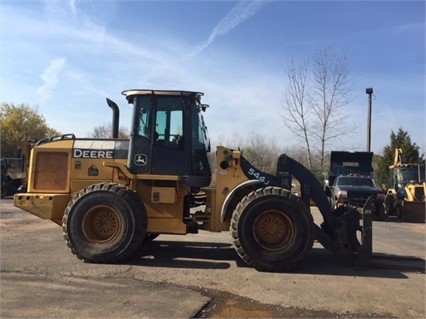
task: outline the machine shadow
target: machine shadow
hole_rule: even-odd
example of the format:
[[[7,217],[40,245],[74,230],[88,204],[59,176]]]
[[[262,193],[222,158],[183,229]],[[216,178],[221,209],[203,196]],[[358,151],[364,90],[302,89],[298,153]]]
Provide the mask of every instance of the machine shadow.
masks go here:
[[[221,269],[225,270],[231,268],[231,264],[235,263],[237,267],[242,268],[249,267],[240,258],[236,252],[232,244],[205,242],[156,240],[148,244],[144,245],[139,258],[132,260],[131,265],[165,268],[204,269]],[[294,272],[296,274],[325,275],[360,277],[367,277],[401,279],[405,279],[408,277],[403,273],[425,273],[425,260],[417,257],[380,254],[374,254],[371,263],[366,267],[357,267],[350,265],[340,257],[333,253],[321,247],[314,247],[307,255]]]
[[[236,261],[238,256],[233,248],[232,244],[220,243],[199,242],[181,241],[170,241],[154,240],[153,242],[143,245],[141,253],[139,258],[133,260],[131,264],[136,265],[156,267],[199,269],[227,269],[231,267],[229,261]]]
[[[425,273],[425,260],[421,258],[409,256],[393,255],[378,253],[374,253],[369,265],[361,267],[355,266],[334,253],[322,248],[316,248],[314,247],[299,266],[298,273],[302,273],[320,275],[349,276],[360,277],[390,278],[395,279],[405,279],[409,277],[404,273]]]

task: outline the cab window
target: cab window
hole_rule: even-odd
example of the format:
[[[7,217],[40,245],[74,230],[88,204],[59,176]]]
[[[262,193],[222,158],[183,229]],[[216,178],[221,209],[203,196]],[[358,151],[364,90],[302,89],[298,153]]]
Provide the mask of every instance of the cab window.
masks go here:
[[[183,149],[183,114],[182,99],[179,97],[159,97],[157,103],[156,121],[155,130],[155,145],[176,149]]]
[[[138,107],[139,113],[139,122],[135,124],[139,125],[138,126],[137,133],[139,136],[144,137],[148,139],[150,138],[150,129],[151,107],[151,97],[147,96],[147,97],[143,96],[145,97],[140,97],[138,101],[139,103]]]

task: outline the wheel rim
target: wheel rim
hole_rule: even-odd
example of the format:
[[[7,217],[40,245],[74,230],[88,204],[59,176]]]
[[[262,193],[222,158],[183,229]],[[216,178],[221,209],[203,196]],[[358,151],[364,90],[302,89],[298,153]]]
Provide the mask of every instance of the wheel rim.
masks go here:
[[[113,242],[120,234],[121,224],[121,219],[118,213],[114,209],[109,206],[103,205],[97,205],[88,210],[85,215],[82,221],[82,228],[84,237],[90,242],[93,243],[104,244]]]
[[[255,218],[253,229],[253,234],[256,241],[262,248],[268,251],[281,251],[286,249],[291,246],[295,238],[295,230],[293,222],[287,215],[280,211],[274,210],[267,210]]]

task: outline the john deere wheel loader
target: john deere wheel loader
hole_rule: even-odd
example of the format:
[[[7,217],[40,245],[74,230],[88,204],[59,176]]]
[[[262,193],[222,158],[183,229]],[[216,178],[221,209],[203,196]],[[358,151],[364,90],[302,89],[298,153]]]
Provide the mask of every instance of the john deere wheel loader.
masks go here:
[[[138,255],[145,244],[160,234],[179,234],[196,233],[200,230],[216,232],[229,230],[237,253],[248,264],[261,271],[285,271],[294,269],[312,247],[315,239],[325,247],[359,264],[367,264],[371,256],[371,212],[368,208],[361,211],[351,207],[343,207],[331,212],[324,190],[311,173],[300,164],[284,154],[279,157],[276,175],[267,174],[252,166],[240,151],[221,146],[216,149],[216,165],[215,186],[211,187],[212,175],[207,156],[210,145],[202,113],[209,106],[201,103],[203,93],[186,91],[138,90],[123,91],[129,103],[134,106],[130,140],[118,139],[118,106],[107,98],[108,105],[114,110],[113,125],[114,139],[96,139],[76,138],[72,133],[39,141],[32,149],[29,165],[28,192],[15,195],[14,202],[16,206],[44,219],[49,219],[62,226],[64,238],[72,253],[84,261],[99,263],[118,263]],[[316,203],[324,219],[320,226],[314,224],[310,209],[310,200]],[[301,197],[291,194],[292,176],[301,183]]]
[[[393,187],[387,190],[385,201],[386,214],[396,216],[404,221],[411,222],[420,222],[424,223],[426,218],[426,206],[425,197],[426,193],[425,170],[425,165],[420,163],[402,163],[402,149],[400,148],[395,149],[394,162],[389,168],[392,174],[392,179]]]

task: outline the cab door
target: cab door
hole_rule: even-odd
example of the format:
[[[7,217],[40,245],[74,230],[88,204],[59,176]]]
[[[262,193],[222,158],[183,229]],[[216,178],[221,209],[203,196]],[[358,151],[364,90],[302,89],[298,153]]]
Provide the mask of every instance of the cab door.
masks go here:
[[[186,124],[184,120],[184,107],[186,100],[184,96],[158,96],[156,100],[155,127],[152,156],[153,160],[151,173],[154,174],[184,176],[187,172],[187,163],[185,154],[189,152],[190,145],[186,142],[185,138],[188,133],[186,131]]]
[[[152,154],[151,150],[153,130],[153,111],[154,103],[152,95],[143,95],[134,100],[133,116],[133,120],[130,139],[130,143],[128,161],[128,167],[133,174],[148,174],[151,172],[152,158]]]

